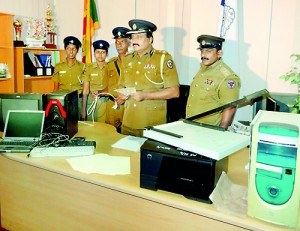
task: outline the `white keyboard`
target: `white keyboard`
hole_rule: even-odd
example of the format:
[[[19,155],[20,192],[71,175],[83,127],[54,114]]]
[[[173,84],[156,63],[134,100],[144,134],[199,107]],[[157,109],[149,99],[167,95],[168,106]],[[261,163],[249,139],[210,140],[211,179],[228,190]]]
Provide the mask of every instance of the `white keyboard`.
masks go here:
[[[34,147],[31,151],[29,155],[31,157],[41,157],[60,156],[64,156],[68,157],[77,156],[82,156],[93,155],[94,153],[95,147],[93,146],[67,146],[65,147]]]

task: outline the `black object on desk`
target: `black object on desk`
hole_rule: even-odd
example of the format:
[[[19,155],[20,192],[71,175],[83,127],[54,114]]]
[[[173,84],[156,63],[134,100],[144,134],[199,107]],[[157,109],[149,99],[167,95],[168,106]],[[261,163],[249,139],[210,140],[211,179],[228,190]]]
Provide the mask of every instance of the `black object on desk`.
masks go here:
[[[212,192],[222,172],[223,171],[227,172],[228,162],[228,157],[224,158],[218,161],[187,151],[153,140],[148,140],[141,146],[140,178],[140,187],[152,190],[157,190],[159,189],[176,193],[181,194],[187,198],[207,203],[211,203],[209,196]]]

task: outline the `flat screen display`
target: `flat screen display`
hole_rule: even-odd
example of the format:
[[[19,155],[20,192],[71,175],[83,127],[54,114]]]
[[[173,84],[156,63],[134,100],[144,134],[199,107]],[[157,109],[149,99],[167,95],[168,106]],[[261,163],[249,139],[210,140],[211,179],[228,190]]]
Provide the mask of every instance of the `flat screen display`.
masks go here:
[[[4,126],[8,111],[11,110],[43,110],[43,95],[38,93],[7,93],[3,94],[0,94],[0,131],[4,131]]]

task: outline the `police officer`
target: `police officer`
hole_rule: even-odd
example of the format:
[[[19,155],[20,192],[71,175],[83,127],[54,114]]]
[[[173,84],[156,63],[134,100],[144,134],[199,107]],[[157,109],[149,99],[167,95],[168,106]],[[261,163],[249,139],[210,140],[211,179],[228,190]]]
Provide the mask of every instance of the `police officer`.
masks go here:
[[[52,78],[54,82],[54,90],[62,89],[63,90],[71,90],[69,91],[77,90],[79,98],[78,103],[78,117],[81,113],[82,97],[82,75],[84,71],[85,65],[81,62],[76,59],[77,54],[81,46],[81,42],[77,38],[73,36],[68,36],[63,40],[66,57],[65,61],[60,62],[55,65],[54,72]]]
[[[105,122],[106,104],[107,98],[105,97],[107,92],[108,82],[108,76],[107,69],[106,58],[108,54],[109,44],[106,40],[98,40],[93,43],[95,62],[91,64],[87,65],[86,70],[83,76],[83,93],[82,112],[81,119],[84,120],[88,119],[89,121]]]
[[[127,54],[130,43],[129,35],[125,34],[130,30],[128,28],[122,27],[115,27],[112,31],[115,41],[115,46],[119,56],[114,57],[110,59],[107,65],[108,69],[109,82],[108,87],[110,95],[111,93],[115,97],[117,97],[117,93],[114,89],[118,88],[118,84],[120,77],[120,73],[121,63],[126,54]],[[121,133],[121,127],[123,116],[124,110],[124,106],[122,105],[115,107],[115,103],[114,100],[110,100],[107,102],[106,117],[106,123],[110,124],[116,127],[117,131]]]
[[[240,83],[240,78],[222,61],[222,43],[226,40],[222,38],[209,35],[201,35],[196,39],[200,45],[199,48],[201,52],[201,60],[200,69],[191,83],[189,95],[186,107],[186,117],[188,118],[210,110],[237,100],[239,95]],[[208,124],[219,126],[226,128],[231,124],[236,109],[232,107],[219,112],[214,113],[198,119],[196,121]]]
[[[120,103],[126,99],[122,126],[122,133],[128,135],[142,136],[144,127],[166,123],[166,107],[167,99],[175,98],[179,97],[179,83],[178,76],[175,64],[170,54],[165,51],[159,51],[154,49],[152,45],[153,41],[153,33],[158,28],[152,23],[144,20],[134,19],[129,21],[129,25],[131,29],[128,33],[131,37],[131,42],[134,52],[126,55],[122,62],[120,81],[120,87],[124,87],[130,91],[126,91],[117,98],[117,102]]]

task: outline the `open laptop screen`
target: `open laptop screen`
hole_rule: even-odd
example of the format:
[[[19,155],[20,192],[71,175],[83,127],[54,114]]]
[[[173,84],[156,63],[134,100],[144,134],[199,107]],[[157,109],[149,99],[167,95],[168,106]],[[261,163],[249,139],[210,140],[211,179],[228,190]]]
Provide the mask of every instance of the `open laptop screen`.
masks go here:
[[[45,113],[44,111],[17,110],[10,110],[12,111],[8,111],[5,126],[3,139],[14,139],[19,140],[17,139],[30,141],[33,140],[38,140],[41,138],[43,129]]]

